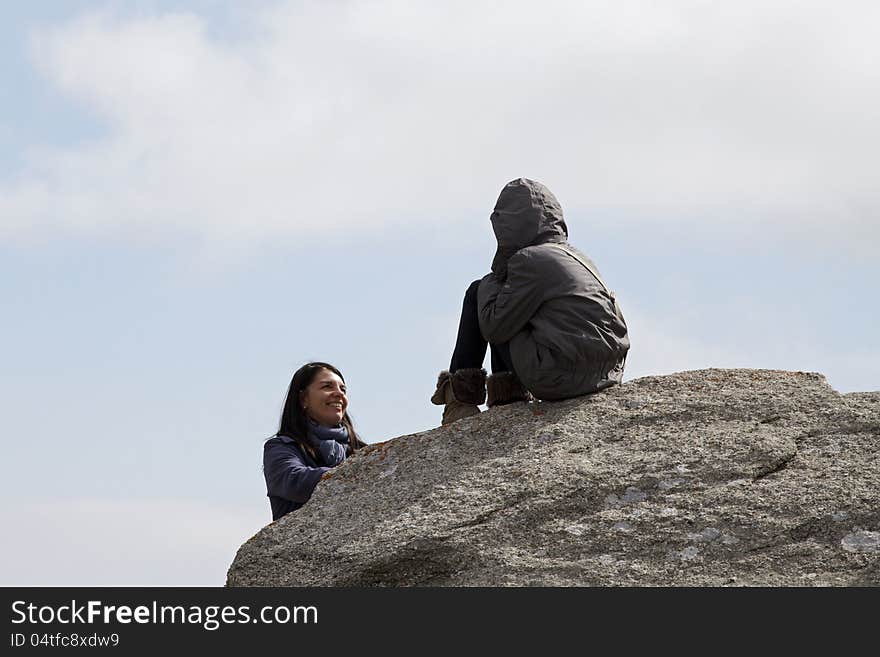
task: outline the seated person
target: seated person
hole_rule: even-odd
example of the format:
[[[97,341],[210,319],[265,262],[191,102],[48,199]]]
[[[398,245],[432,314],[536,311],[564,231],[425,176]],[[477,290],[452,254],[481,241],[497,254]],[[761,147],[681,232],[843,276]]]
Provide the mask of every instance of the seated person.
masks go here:
[[[480,412],[478,405],[486,402],[489,407],[530,399],[557,400],[593,393],[621,382],[629,341],[625,321],[612,293],[603,282],[592,261],[567,243],[568,232],[559,202],[543,184],[522,177],[507,184],[501,192],[490,218],[498,246],[489,274],[469,286],[464,299],[458,334],[449,369],[441,372],[431,402],[444,406],[442,425]],[[492,375],[487,379],[482,365],[488,345],[491,349]]]

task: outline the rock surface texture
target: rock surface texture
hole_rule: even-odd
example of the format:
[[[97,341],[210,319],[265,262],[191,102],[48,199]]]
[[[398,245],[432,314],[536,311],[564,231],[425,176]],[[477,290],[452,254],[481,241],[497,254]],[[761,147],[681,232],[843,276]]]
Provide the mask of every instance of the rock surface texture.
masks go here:
[[[712,369],[637,379],[594,395],[558,402],[521,403],[496,408],[448,426],[366,447],[320,483],[308,505],[265,527],[240,548],[226,578],[230,586],[880,586],[880,392],[839,394],[819,374],[781,371]]]

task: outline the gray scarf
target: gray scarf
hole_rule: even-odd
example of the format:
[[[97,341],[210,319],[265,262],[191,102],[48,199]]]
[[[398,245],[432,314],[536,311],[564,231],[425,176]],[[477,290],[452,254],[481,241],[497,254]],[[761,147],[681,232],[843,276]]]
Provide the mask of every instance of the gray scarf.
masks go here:
[[[336,466],[346,458],[346,446],[349,442],[348,432],[344,425],[338,425],[334,427],[328,427],[320,424],[307,417],[307,439],[309,443],[318,453],[326,466]]]

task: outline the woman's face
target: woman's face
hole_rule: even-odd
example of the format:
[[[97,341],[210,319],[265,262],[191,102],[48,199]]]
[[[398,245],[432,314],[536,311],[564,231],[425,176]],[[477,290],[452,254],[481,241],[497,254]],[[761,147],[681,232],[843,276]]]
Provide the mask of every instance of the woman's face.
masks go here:
[[[321,369],[316,374],[313,380],[300,394],[300,402],[307,415],[320,424],[327,426],[336,426],[340,424],[347,408],[346,386],[340,377],[329,370]]]

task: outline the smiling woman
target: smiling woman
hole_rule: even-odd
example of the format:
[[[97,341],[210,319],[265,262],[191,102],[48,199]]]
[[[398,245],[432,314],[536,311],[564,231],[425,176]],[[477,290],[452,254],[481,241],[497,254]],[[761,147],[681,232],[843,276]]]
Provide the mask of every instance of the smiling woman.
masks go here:
[[[264,444],[264,459],[263,468],[274,521],[307,503],[323,474],[338,465],[355,450],[366,445],[355,432],[347,410],[347,391],[344,379],[340,371],[329,363],[313,362],[302,366],[293,376],[282,413],[279,431]]]

